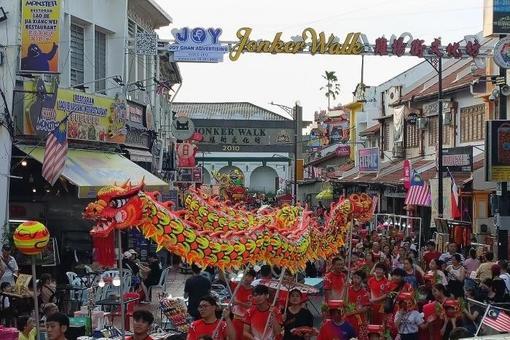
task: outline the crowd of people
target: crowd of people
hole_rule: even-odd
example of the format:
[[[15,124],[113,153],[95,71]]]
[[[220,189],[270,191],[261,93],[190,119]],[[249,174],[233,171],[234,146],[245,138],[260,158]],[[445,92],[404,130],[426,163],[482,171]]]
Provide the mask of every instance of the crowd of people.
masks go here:
[[[477,334],[497,334],[498,330],[480,326],[488,305],[492,305],[505,314],[510,310],[510,277],[507,260],[496,261],[492,252],[467,247],[461,251],[456,243],[449,243],[444,252],[438,251],[434,241],[429,241],[423,249],[419,250],[413,239],[386,236],[355,226],[352,253],[343,247],[334,258],[307,264],[306,275],[323,277],[323,302],[322,315],[314,316],[308,309],[307,296],[297,289],[283,292],[274,300],[275,289],[270,289],[264,284],[265,280],[276,280],[278,269],[263,265],[257,273],[252,269],[246,271],[238,287],[235,283],[231,288],[235,295],[231,310],[224,310],[222,315],[218,302],[210,295],[211,281],[200,273],[200,268],[194,267],[194,275],[186,283],[185,294],[189,299],[188,310],[194,321],[187,339],[265,339],[270,337],[297,340],[306,339],[313,335],[320,339],[414,339],[457,339],[471,337]]]

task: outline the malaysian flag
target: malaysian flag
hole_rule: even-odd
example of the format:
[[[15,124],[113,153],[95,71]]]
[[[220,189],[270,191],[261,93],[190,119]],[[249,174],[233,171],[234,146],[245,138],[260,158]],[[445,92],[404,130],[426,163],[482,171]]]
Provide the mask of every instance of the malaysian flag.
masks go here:
[[[487,326],[499,332],[510,332],[510,317],[501,310],[497,308],[490,306],[486,316],[482,322]]]
[[[431,206],[431,194],[429,185],[426,184],[418,173],[413,169],[411,181],[411,185],[406,195],[405,203],[406,205],[427,206]]]
[[[60,176],[65,166],[68,148],[66,122],[62,121],[49,135],[47,139],[42,168],[42,176],[53,186]]]

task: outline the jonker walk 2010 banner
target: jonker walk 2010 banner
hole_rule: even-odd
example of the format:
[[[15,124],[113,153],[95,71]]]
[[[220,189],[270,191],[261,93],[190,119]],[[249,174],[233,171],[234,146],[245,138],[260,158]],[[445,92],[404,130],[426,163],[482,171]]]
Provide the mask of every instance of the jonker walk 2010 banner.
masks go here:
[[[20,71],[32,73],[58,73],[59,55],[58,51],[60,38],[60,20],[61,4],[62,0],[48,0],[42,1],[26,0],[22,0],[22,13],[21,32],[22,36],[21,47],[21,60]]]

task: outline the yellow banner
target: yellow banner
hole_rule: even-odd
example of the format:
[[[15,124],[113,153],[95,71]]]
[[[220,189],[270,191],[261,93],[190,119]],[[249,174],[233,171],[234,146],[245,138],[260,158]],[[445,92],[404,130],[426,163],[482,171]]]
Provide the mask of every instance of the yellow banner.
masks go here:
[[[22,0],[22,12],[21,33],[22,37],[21,46],[21,64],[20,69],[22,72],[39,73],[58,73],[58,63],[59,59],[58,44],[60,41],[60,22],[61,0],[46,0],[42,1],[28,0]]]
[[[25,93],[24,97],[23,130],[24,135],[37,135],[44,136],[51,132],[57,127],[67,127],[67,139],[101,142],[116,143],[121,144],[125,143],[127,132],[126,126],[127,120],[126,102],[118,98],[113,98],[96,95],[90,95],[79,91],[67,89],[58,89],[55,84],[51,86],[45,85],[43,81],[40,79],[34,82],[25,82],[24,87]]]

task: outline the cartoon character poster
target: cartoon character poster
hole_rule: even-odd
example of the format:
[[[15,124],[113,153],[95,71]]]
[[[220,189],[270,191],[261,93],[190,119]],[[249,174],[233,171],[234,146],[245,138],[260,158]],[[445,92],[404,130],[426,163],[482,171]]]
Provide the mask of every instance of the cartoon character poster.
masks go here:
[[[22,36],[21,49],[21,60],[20,71],[32,73],[58,73],[59,49],[58,44],[60,40],[60,22],[61,4],[62,0],[36,1],[22,0],[22,11],[21,32]]]

